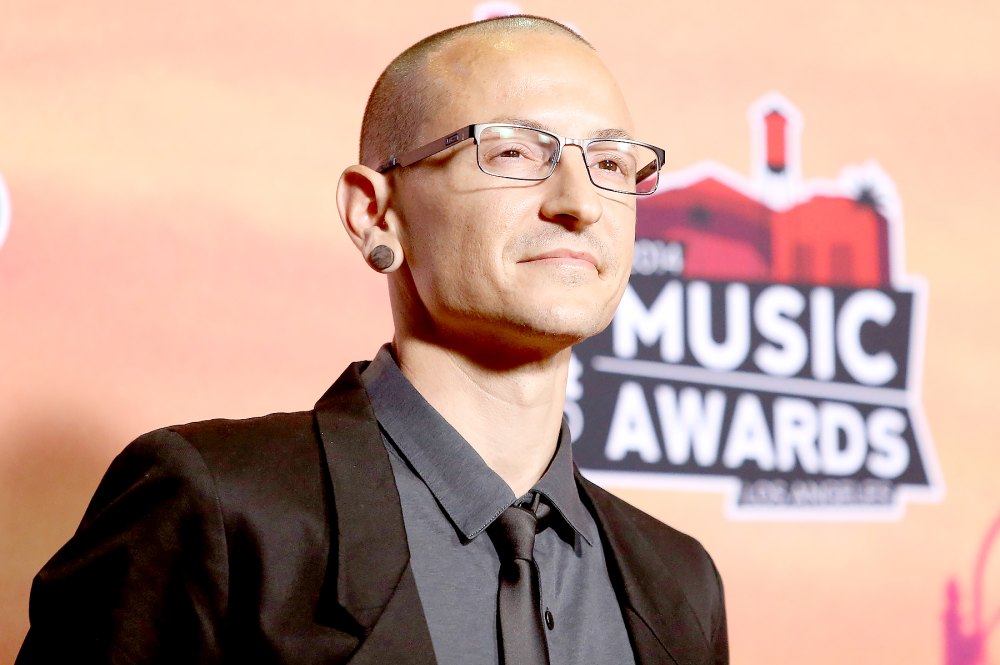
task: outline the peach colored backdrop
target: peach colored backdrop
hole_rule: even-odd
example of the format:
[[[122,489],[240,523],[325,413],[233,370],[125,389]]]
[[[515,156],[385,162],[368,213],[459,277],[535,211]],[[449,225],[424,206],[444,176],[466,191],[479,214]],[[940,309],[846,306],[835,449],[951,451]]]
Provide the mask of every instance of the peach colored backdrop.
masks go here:
[[[26,629],[30,578],[73,531],[109,460],[136,435],[163,424],[309,407],[349,360],[370,357],[391,332],[383,283],[362,264],[340,227],[333,199],[338,172],[353,160],[363,102],[374,79],[395,52],[429,33],[472,18],[471,1],[337,3],[299,0],[183,0],[55,2],[4,0],[0,20],[0,174],[10,191],[10,228],[0,254],[0,659],[12,660]],[[632,3],[524,0],[522,9],[572,23],[595,44],[622,82],[643,137],[667,147],[669,170],[710,158],[745,174],[750,160],[746,108],[765,91],[780,90],[804,113],[803,175],[831,178],[844,166],[875,158],[895,182],[903,205],[906,272],[924,276],[930,288],[923,399],[947,491],[941,503],[910,504],[899,521],[869,523],[733,522],[725,519],[721,494],[611,488],[647,511],[699,537],[714,554],[727,584],[733,660],[736,664],[945,663],[943,623],[946,582],[958,580],[965,633],[971,632],[973,569],[979,547],[1000,510],[1000,409],[996,407],[1000,313],[996,177],[1000,174],[1000,3],[972,0],[949,3],[885,0]],[[984,615],[1000,609],[999,551],[986,569]],[[1000,636],[990,641],[993,662],[1000,660]]]

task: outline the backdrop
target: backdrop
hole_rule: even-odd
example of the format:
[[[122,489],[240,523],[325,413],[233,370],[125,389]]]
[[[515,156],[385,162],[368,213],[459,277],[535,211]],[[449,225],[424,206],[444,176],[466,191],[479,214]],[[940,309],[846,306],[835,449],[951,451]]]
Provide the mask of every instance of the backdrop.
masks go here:
[[[996,36],[1000,4],[982,1],[612,3],[524,0],[521,9],[571,23],[594,44],[621,81],[641,136],[668,149],[664,190],[641,205],[637,273],[612,330],[577,351],[567,415],[580,425],[577,446],[587,472],[639,507],[700,539],[713,554],[726,582],[734,663],[995,663],[1000,656],[1000,555],[992,547],[1000,509],[1000,412],[995,405],[1000,292],[995,259],[996,176],[1000,171],[1000,56]],[[348,361],[370,357],[391,332],[384,280],[365,267],[341,228],[333,197],[339,172],[354,160],[364,100],[377,74],[399,50],[431,32],[506,8],[464,1],[350,3],[254,0],[53,3],[4,0],[0,27],[0,660],[11,660],[26,632],[30,578],[73,532],[109,460],[138,434],[165,424],[309,408]]]

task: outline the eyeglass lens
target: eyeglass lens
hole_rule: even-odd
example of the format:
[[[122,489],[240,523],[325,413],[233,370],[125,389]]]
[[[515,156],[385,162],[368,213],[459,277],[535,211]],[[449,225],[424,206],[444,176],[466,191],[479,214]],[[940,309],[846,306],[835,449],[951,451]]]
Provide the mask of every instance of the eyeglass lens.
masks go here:
[[[554,169],[554,158],[559,148],[557,137],[546,132],[525,128],[503,126],[483,128],[478,144],[478,157],[480,168],[489,175],[526,180],[542,180],[550,176]],[[658,176],[656,152],[647,147],[627,142],[608,139],[589,143],[586,149],[585,158],[591,180],[597,187],[620,192],[645,194],[655,190]]]

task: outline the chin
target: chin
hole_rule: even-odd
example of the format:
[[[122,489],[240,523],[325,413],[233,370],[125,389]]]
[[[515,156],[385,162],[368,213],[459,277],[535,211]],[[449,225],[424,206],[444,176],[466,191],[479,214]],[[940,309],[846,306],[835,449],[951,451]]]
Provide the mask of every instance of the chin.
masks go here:
[[[556,306],[546,311],[541,312],[527,325],[541,336],[552,341],[560,340],[565,346],[570,346],[602,332],[609,324],[614,314],[614,309],[607,312],[603,311],[595,311],[592,307],[584,310],[563,306]]]
[[[593,297],[570,297],[564,292],[553,297],[523,297],[518,301],[509,300],[501,304],[495,302],[493,307],[457,308],[437,312],[436,338],[442,339],[441,333],[453,342],[476,353],[486,349],[505,357],[510,354],[519,355],[523,353],[546,355],[566,349],[603,331],[611,323],[617,301],[611,302],[607,299],[599,301]]]

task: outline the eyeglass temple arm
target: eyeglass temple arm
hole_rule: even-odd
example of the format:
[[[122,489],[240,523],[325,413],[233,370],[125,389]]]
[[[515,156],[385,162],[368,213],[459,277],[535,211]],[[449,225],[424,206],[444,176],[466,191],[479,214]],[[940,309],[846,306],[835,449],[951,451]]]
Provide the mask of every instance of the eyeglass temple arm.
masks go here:
[[[382,164],[375,170],[379,173],[384,173],[396,167],[406,167],[444,150],[473,136],[476,125],[469,125],[441,138],[402,154],[391,158]]]
[[[653,147],[656,153],[657,159],[651,162],[637,172],[636,177],[636,183],[641,182],[660,169],[665,160],[665,152],[661,149]]]

